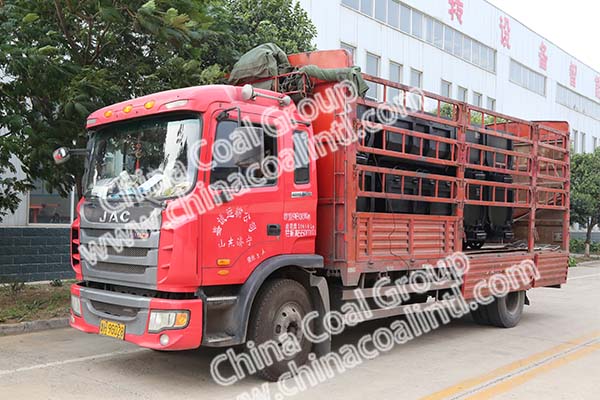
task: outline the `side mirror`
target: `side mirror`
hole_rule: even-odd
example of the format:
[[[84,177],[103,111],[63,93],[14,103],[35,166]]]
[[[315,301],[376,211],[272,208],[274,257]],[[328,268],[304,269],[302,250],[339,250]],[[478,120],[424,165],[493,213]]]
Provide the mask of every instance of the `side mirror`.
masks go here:
[[[60,147],[53,152],[53,159],[56,165],[60,165],[65,163],[70,159],[71,155],[70,151],[68,148],[64,147]]]
[[[238,127],[231,133],[230,138],[233,142],[243,143],[245,148],[233,152],[233,161],[236,166],[241,167],[247,167],[253,164],[262,162],[264,154],[264,129],[257,127]]]

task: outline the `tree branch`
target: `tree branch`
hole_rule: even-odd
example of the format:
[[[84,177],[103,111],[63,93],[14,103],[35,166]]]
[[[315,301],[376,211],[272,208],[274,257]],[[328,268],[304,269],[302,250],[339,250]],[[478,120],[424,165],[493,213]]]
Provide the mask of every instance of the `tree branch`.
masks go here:
[[[65,19],[63,10],[59,0],[54,0],[55,7],[57,12],[57,16],[59,21],[59,24],[68,43],[74,53],[78,53],[77,46],[72,37],[68,29]]]

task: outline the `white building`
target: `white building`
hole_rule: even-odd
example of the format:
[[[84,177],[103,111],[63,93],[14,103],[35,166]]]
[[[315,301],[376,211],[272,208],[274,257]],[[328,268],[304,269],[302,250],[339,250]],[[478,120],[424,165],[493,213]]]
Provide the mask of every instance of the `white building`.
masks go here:
[[[578,152],[591,151],[600,145],[600,73],[566,52],[501,10],[483,0],[299,0],[312,19],[318,30],[316,45],[320,50],[345,48],[354,53],[355,62],[368,74],[375,75],[490,109],[512,116],[528,120],[565,120],[571,124],[573,149]]]
[[[573,145],[576,152],[589,151],[600,145],[600,73],[581,62],[491,4],[483,0],[299,0],[300,4],[306,9],[318,30],[316,45],[318,49],[336,49],[343,47],[354,53],[355,61],[367,73],[410,85],[527,120],[566,120],[571,124]],[[67,226],[74,216],[75,194],[66,199],[45,191],[41,182],[36,182],[37,189],[25,195],[16,213],[6,216],[0,223],[0,227]]]

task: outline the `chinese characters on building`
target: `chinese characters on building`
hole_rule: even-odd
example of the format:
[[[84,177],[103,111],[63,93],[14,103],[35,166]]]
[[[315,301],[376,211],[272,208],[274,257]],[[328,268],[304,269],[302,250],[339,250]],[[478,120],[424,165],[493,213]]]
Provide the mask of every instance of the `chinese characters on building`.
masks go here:
[[[510,32],[511,34],[510,22],[509,18],[501,15],[500,20],[501,42],[502,46],[508,49],[512,48],[511,47],[510,42]]]
[[[547,47],[543,41],[540,46],[539,53],[539,66],[542,70],[547,71],[548,56],[547,53]]]
[[[595,94],[598,99],[600,99],[600,76],[597,76],[595,79]]]
[[[451,17],[451,19],[453,22],[456,16],[457,21],[462,25],[463,22],[462,17],[463,19],[464,6],[463,2],[460,0],[449,0],[448,2],[450,6],[449,11],[448,11]]]
[[[576,64],[575,63],[571,63],[569,70],[570,80],[570,84],[572,87],[576,87],[577,85],[577,72],[578,68]]]

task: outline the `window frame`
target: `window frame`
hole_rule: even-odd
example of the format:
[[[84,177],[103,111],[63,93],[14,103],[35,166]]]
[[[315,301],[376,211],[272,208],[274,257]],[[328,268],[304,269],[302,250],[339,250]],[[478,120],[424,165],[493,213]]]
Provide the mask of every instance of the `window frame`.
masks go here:
[[[423,88],[423,72],[414,68],[411,67],[410,80],[410,86],[413,87],[421,89]],[[419,76],[419,85],[414,85],[413,82],[413,75],[416,71],[418,78]]]
[[[273,155],[277,160],[277,168],[281,168],[281,163],[279,158],[280,154],[280,134],[276,134],[276,137],[268,133],[271,129],[273,132],[277,132],[276,126],[272,125],[265,125],[258,122],[250,121],[253,127],[258,127],[264,130],[264,138],[270,137],[274,140],[275,148],[275,154]],[[217,131],[220,124],[224,123],[231,122],[237,125],[239,121],[231,119],[224,119],[220,121],[216,120],[214,138],[210,148],[210,159],[211,167],[209,171],[208,182],[210,186],[220,181],[226,181],[226,180],[220,179],[213,183],[213,170],[212,163],[214,160],[214,148],[215,142],[219,139],[217,136]],[[263,185],[251,185],[246,188],[249,190],[274,187],[279,186],[280,174],[277,177],[274,181],[267,181],[267,183]],[[265,149],[263,141],[263,151]],[[229,135],[234,131],[232,130]]]
[[[356,55],[357,47],[347,43],[348,42],[340,41],[340,47],[345,50],[349,52],[351,54],[353,63],[356,63]]]
[[[294,130],[292,134],[292,148],[294,160],[294,185],[311,185],[311,165],[310,160],[309,137],[308,132],[303,130]],[[296,137],[302,137],[304,141],[305,147],[303,150],[305,149],[307,160],[306,165],[298,169],[297,162],[297,154],[298,156]],[[299,181],[297,176],[298,172],[303,169],[306,169],[306,179],[303,181]]]
[[[369,75],[380,77],[381,73],[381,62],[382,58],[378,55],[367,50],[365,60],[365,72]],[[373,82],[366,82],[370,89],[368,90],[366,96],[377,101],[381,100],[380,99],[380,85]],[[369,71],[369,58],[371,57],[377,61],[377,72],[374,74]],[[375,89],[375,97],[369,96],[371,89]]]
[[[468,103],[469,89],[465,87],[459,85],[458,87],[457,96],[457,100],[461,101],[462,102]],[[465,95],[461,97],[461,94],[463,94]]]
[[[68,203],[69,213],[69,222],[61,222],[57,223],[47,222],[32,222],[30,218],[31,203],[31,199],[32,191],[26,192],[26,205],[25,226],[32,226],[39,227],[37,226],[58,227],[68,227],[72,224],[76,217],[76,208],[78,201],[76,197],[77,187],[73,186],[67,198],[60,197],[62,199],[66,199],[70,202]],[[40,179],[40,181],[43,186],[44,182]]]
[[[473,101],[472,105],[473,105],[479,108],[483,108],[483,94],[475,91],[473,91],[473,97],[472,95]],[[476,102],[476,100],[477,99],[480,101]]]
[[[440,95],[444,97],[451,98],[452,98],[452,83],[443,79],[441,79],[441,82]],[[446,96],[444,93],[444,89],[446,85],[448,89],[448,93]]]

